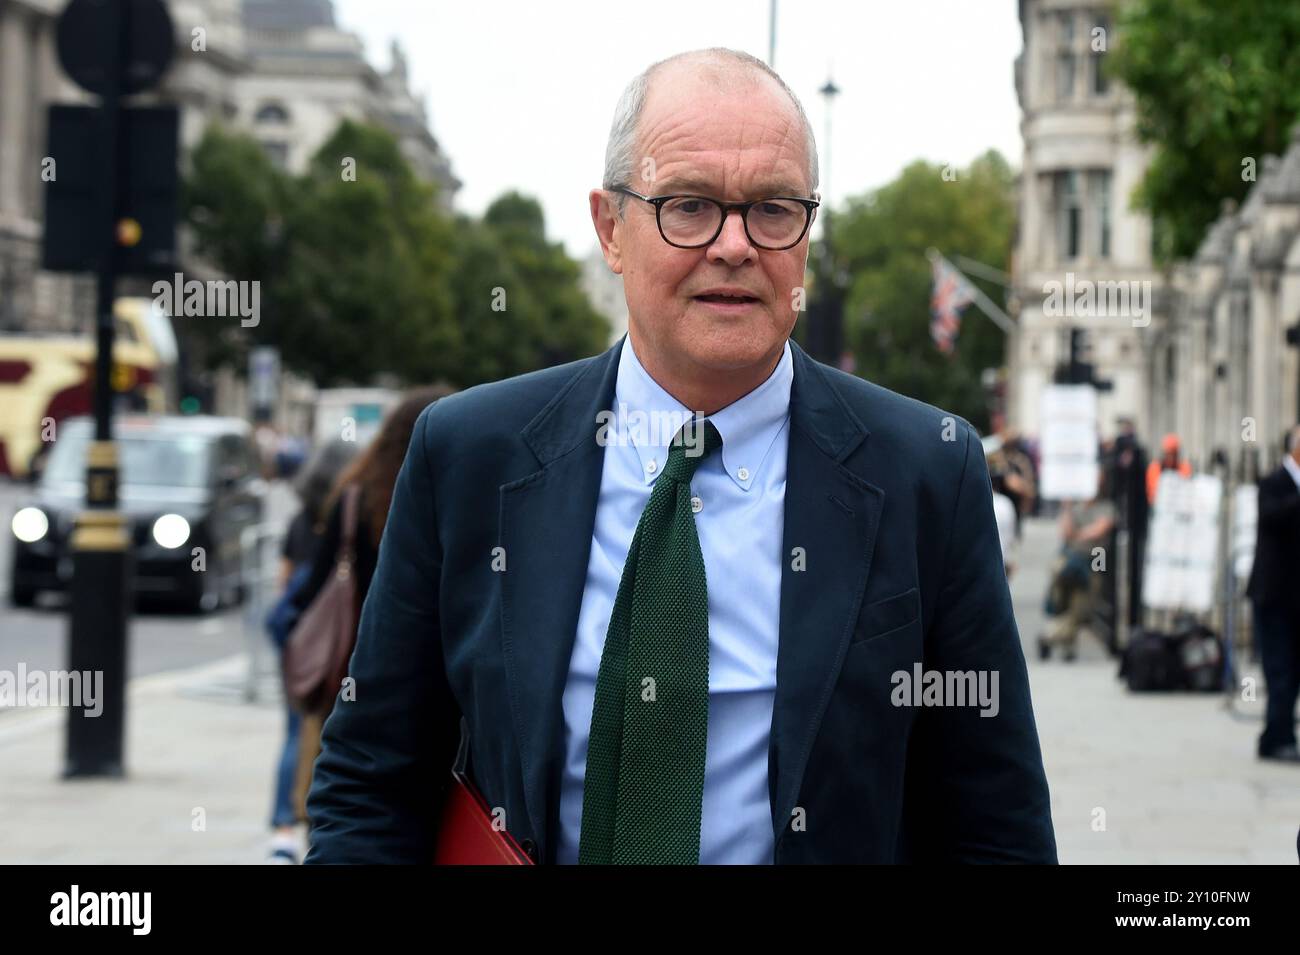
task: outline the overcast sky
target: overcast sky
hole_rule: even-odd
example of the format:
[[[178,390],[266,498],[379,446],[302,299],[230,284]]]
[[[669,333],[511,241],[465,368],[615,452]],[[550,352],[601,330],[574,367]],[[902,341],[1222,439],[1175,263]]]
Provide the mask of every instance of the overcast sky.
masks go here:
[[[334,0],[340,25],[363,36],[371,63],[386,69],[391,39],[398,38],[407,52],[415,92],[426,94],[431,128],[463,183],[456,207],[477,215],[500,193],[513,188],[541,200],[550,238],[563,241],[570,255],[583,257],[597,245],[587,206],[587,191],[600,185],[605,143],[617,99],[631,78],[652,62],[684,50],[717,45],[733,47],[767,59],[770,0],[662,0],[638,4],[591,0],[540,3],[528,0]],[[779,0],[775,67],[805,106],[822,150],[822,193],[836,203],[887,182],[914,158],[962,165],[992,146],[1020,165],[1019,113],[1013,83],[1013,64],[1022,44],[1014,0]],[[825,99],[817,92],[830,73],[841,90],[833,108],[828,191]]]

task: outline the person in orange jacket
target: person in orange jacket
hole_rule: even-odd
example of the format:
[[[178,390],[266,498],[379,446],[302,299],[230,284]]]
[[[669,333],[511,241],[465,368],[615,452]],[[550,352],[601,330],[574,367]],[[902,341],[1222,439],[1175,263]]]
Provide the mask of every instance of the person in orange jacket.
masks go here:
[[[1190,463],[1180,456],[1180,440],[1176,434],[1170,433],[1165,435],[1162,441],[1162,456],[1158,459],[1153,459],[1148,466],[1146,474],[1146,488],[1149,503],[1154,504],[1161,473],[1166,470],[1176,470],[1184,477],[1191,477],[1192,469]]]

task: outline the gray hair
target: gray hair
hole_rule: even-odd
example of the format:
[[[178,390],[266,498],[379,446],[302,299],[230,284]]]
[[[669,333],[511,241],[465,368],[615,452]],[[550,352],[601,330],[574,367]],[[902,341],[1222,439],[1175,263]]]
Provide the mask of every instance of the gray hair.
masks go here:
[[[681,53],[654,63],[631,81],[624,91],[616,107],[606,150],[602,188],[609,190],[627,186],[632,182],[637,161],[636,152],[638,127],[654,74],[667,65],[683,59],[688,59],[716,63],[721,60],[728,65],[759,71],[775,80],[791,99],[804,131],[809,167],[810,190],[815,193],[819,182],[819,168],[816,142],[811,125],[800,101],[778,74],[763,61],[745,52],[719,47]],[[623,214],[628,197],[620,192],[617,197],[618,213]]]

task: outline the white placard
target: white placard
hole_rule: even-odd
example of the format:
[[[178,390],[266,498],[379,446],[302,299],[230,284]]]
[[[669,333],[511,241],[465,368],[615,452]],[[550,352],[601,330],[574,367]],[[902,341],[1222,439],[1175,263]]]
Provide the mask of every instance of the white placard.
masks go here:
[[[1043,498],[1051,500],[1092,500],[1098,491],[1099,474],[1096,390],[1091,385],[1050,385],[1042,391],[1040,493]]]
[[[1222,482],[1218,477],[1207,475],[1184,477],[1174,470],[1166,470],[1161,475],[1152,516],[1147,547],[1143,588],[1143,604],[1149,608],[1204,613],[1212,609],[1215,594]]]

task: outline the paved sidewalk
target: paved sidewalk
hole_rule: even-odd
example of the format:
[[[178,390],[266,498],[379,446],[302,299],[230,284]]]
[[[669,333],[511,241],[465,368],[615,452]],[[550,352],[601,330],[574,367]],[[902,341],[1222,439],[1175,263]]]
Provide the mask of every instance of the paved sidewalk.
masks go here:
[[[1224,695],[1131,694],[1115,676],[1117,666],[1096,641],[1081,642],[1078,663],[1038,662],[1033,639],[1042,628],[1042,600],[1057,539],[1055,522],[1027,521],[1020,567],[1012,579],[1012,594],[1029,669],[1033,701],[1050,789],[1060,862],[1086,864],[1264,863],[1297,864],[1296,840],[1300,822],[1300,768],[1262,762],[1254,757],[1263,697],[1263,681],[1257,667],[1247,667],[1259,685],[1259,702],[1235,704],[1235,714],[1227,710]]]
[[[0,720],[0,763],[4,768],[0,794],[0,863],[201,863],[261,863],[267,850],[274,772],[282,739],[284,715],[278,702],[245,703],[238,694],[247,667],[243,655],[183,673],[155,676],[133,681],[129,690],[126,751],[128,777],[122,780],[61,780],[66,711],[53,709],[6,713]]]
[[[183,673],[147,677],[132,683],[128,715],[127,780],[61,782],[65,714],[53,709],[0,715],[0,862],[60,863],[259,863],[265,855],[273,776],[283,729],[282,709],[277,702],[244,703],[237,692],[247,665],[243,656]],[[1296,836],[1300,821],[1300,769],[1263,763],[1253,757],[1258,722],[1233,717],[1220,696],[1135,696],[1114,679],[1114,666],[1098,645],[1083,645],[1077,664],[1028,662],[1062,863],[1296,863]],[[1023,641],[1029,649],[1041,625],[1041,600],[1055,531],[1047,521],[1028,524],[1025,549],[1012,587]],[[206,830],[191,828],[198,808],[206,815]],[[1094,830],[1099,810],[1104,810],[1104,830]],[[1258,713],[1259,703],[1239,706]]]

